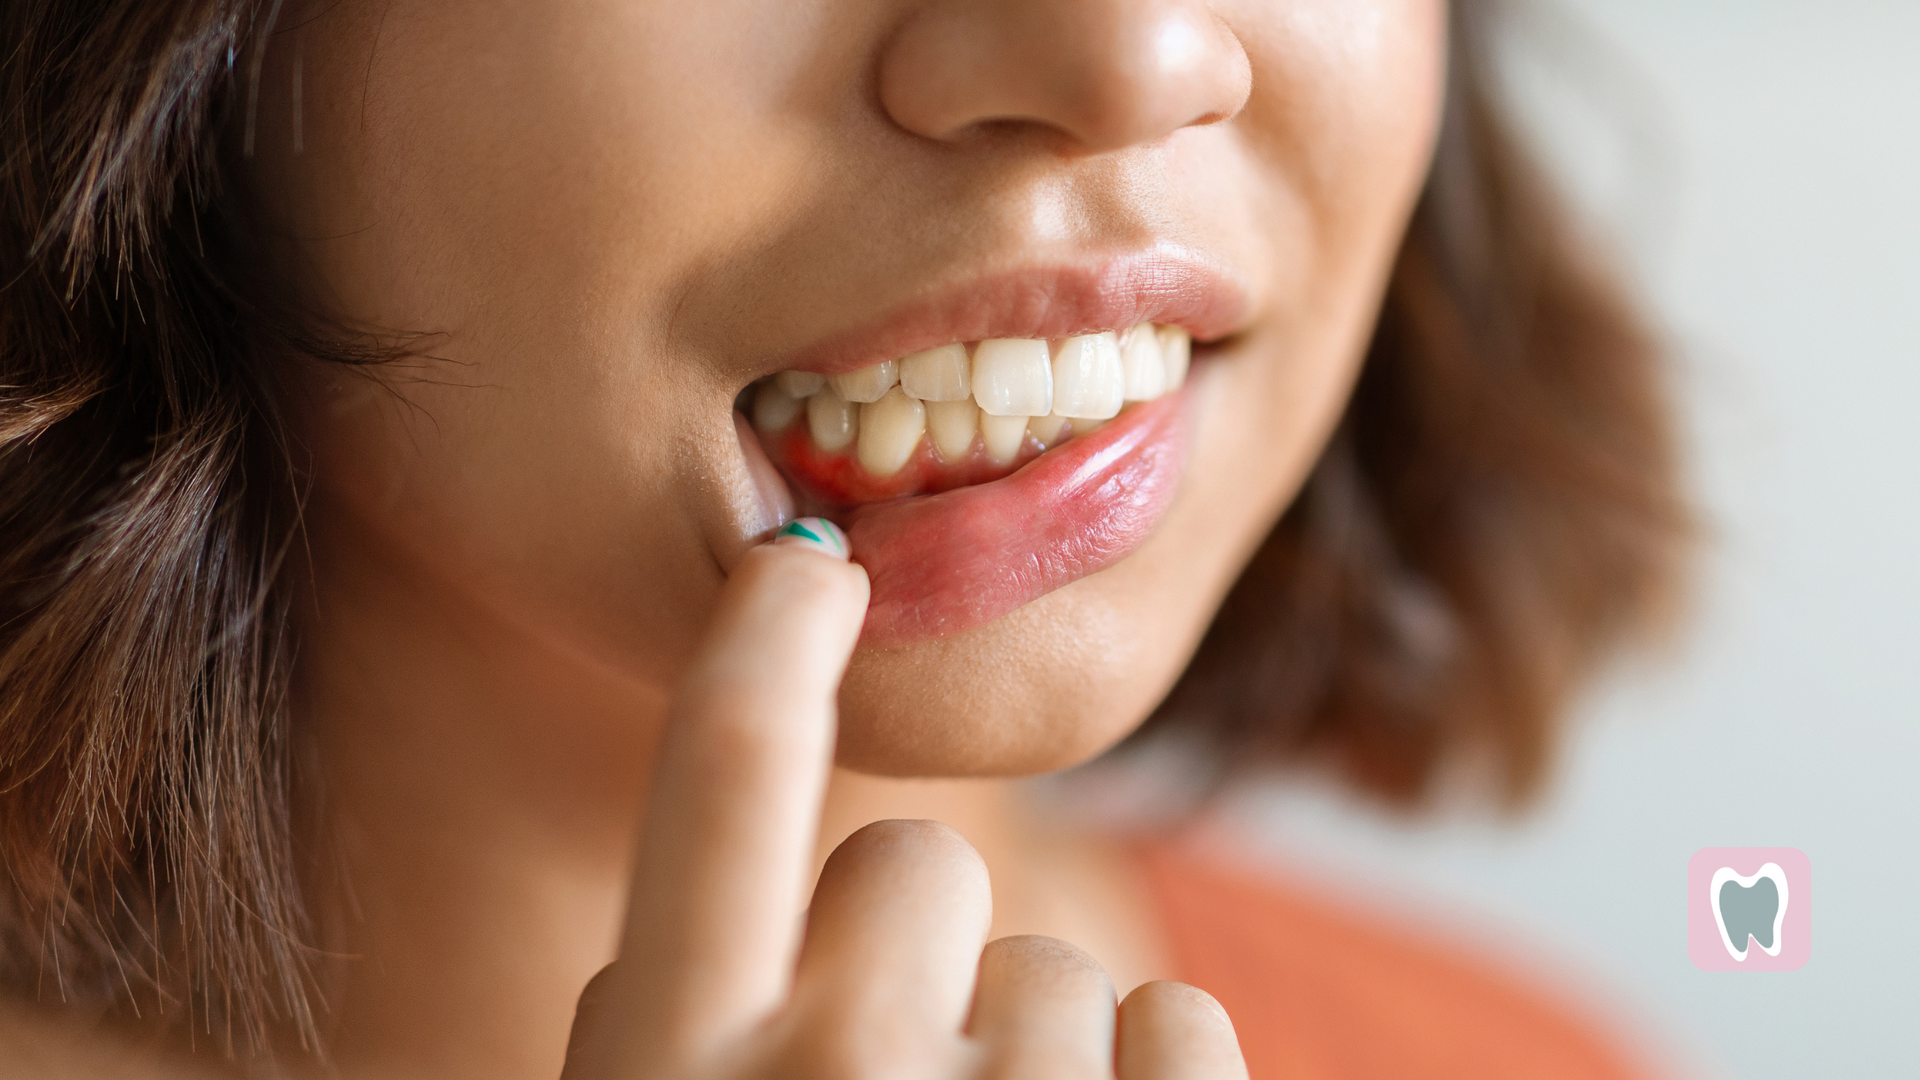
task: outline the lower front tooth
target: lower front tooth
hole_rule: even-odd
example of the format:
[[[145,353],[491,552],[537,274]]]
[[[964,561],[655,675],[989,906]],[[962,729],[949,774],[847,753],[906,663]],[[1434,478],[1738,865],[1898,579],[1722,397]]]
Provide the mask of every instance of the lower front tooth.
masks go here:
[[[1029,417],[1023,416],[1001,416],[983,413],[979,420],[984,444],[989,457],[998,464],[1009,464],[1016,460],[1024,444]]]
[[[841,396],[829,385],[807,399],[807,412],[810,433],[815,444],[824,451],[836,452],[844,449],[853,442],[858,430],[859,415],[856,406]]]
[[[1034,417],[1029,420],[1028,428],[1043,449],[1051,448],[1061,442],[1067,437],[1072,422],[1069,418],[1055,414],[1042,417]]]
[[[929,402],[925,404],[927,429],[935,448],[943,460],[950,462],[961,461],[970,453],[979,424],[979,410],[971,399],[957,401]]]
[[[1105,425],[1107,421],[1102,419],[1074,418],[1070,422],[1073,433],[1077,436],[1085,435]]]
[[[802,402],[790,395],[775,381],[761,383],[755,390],[752,405],[753,424],[757,430],[770,433],[783,430],[792,423],[802,407]]]
[[[878,401],[863,405],[860,411],[857,456],[863,467],[871,474],[878,477],[891,476],[906,464],[919,444],[926,427],[925,407],[919,401],[907,395],[896,385],[887,391]]]

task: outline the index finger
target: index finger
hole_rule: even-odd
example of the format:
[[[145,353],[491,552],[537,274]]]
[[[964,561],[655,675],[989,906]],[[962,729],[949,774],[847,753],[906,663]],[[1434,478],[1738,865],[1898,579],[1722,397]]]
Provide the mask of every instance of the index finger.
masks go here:
[[[845,561],[845,534],[819,519],[802,519],[782,530],[780,541],[750,551],[722,590],[709,633],[674,703],[662,743],[632,884],[616,989],[626,1045],[643,1048],[653,1060],[703,1054],[764,1017],[786,998],[810,876],[819,814],[833,753],[837,689],[863,621],[869,589],[864,570]]]

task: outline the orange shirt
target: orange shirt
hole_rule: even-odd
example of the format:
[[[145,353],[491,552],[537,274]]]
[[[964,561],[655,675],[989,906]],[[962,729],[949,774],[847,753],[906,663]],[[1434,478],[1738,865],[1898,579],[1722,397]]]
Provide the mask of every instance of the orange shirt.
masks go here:
[[[1226,1008],[1236,1027],[1252,1080],[1643,1080],[1645,1075],[1601,1037],[1519,981],[1406,933],[1396,932],[1270,880],[1165,845],[1139,848],[1140,865],[1157,904],[1182,979],[1211,993]]]

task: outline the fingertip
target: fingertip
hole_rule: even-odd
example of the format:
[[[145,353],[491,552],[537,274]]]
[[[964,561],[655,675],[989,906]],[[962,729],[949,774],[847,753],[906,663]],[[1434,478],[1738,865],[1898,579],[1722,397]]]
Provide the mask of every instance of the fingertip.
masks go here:
[[[776,641],[807,640],[835,655],[851,650],[863,622],[871,590],[865,569],[834,554],[831,541],[800,536],[789,542],[778,539],[751,549],[730,576],[722,601],[718,640],[731,640],[759,650]],[[844,654],[835,663],[844,666]]]
[[[817,551],[844,562],[850,561],[851,545],[846,533],[829,520],[817,517],[801,517],[788,522],[775,532],[771,544]]]
[[[1140,985],[1127,995],[1126,1002],[1137,1008],[1175,1011],[1182,1014],[1205,1017],[1211,1022],[1228,1030],[1232,1029],[1232,1022],[1224,1007],[1208,992],[1190,984],[1169,980],[1153,980]]]
[[[734,580],[755,590],[772,589],[805,609],[858,612],[863,616],[869,597],[870,583],[865,569],[857,564],[823,558],[809,546],[768,544],[758,549],[735,571]]]
[[[970,880],[981,888],[990,888],[987,865],[978,851],[964,835],[946,823],[929,819],[884,819],[871,822],[852,833],[836,847],[829,860],[838,859],[843,862],[868,862],[893,858],[903,851],[912,851],[915,858],[932,865],[948,867],[962,879]]]

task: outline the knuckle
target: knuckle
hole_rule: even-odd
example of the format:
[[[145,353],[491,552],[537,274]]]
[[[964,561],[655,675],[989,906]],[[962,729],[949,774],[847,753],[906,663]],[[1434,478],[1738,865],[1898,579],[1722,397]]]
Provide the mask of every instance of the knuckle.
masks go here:
[[[1158,980],[1143,984],[1128,995],[1128,1004],[1132,1006],[1138,998],[1138,1007],[1216,1022],[1231,1029],[1231,1021],[1226,1011],[1211,994],[1190,984],[1168,980]]]
[[[1016,962],[1104,974],[1104,969],[1092,956],[1070,942],[1042,935],[1013,935],[994,940],[986,946],[982,960],[990,959],[996,962]]]
[[[902,855],[937,858],[967,863],[981,863],[980,857],[967,840],[953,828],[937,821],[918,819],[888,819],[871,823],[854,832],[845,843],[853,846],[852,850],[880,855]]]
[[[992,984],[1022,987],[1029,993],[1080,995],[1101,994],[1110,1002],[1113,996],[1112,984],[1102,965],[1086,952],[1066,941],[1039,935],[1022,935],[995,939],[983,949],[980,963],[981,979]]]
[[[791,704],[758,684],[708,680],[685,686],[675,709],[677,725],[698,732],[697,742],[704,766],[744,781],[753,779],[768,769],[782,766],[806,741],[807,730],[776,720]]]
[[[915,881],[956,894],[984,894],[990,890],[985,862],[960,833],[941,823],[927,820],[891,819],[872,823],[856,831],[837,847],[829,862],[840,868],[866,867],[889,873],[906,873]]]

